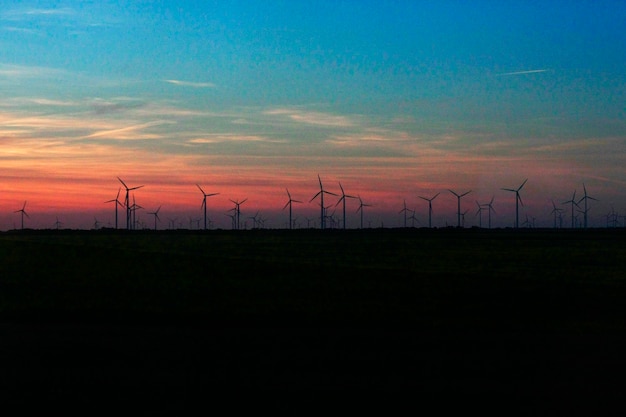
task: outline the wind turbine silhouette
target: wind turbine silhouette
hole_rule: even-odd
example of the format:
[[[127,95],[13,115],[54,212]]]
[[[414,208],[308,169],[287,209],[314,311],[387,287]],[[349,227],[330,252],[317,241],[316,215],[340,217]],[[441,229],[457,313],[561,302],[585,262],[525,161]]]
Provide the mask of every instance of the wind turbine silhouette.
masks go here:
[[[119,189],[118,187],[118,192],[116,198],[111,200],[105,201],[105,203],[115,202],[115,228],[118,229],[118,205],[123,207],[123,204],[119,201],[119,197],[121,190],[121,186]]]
[[[571,203],[571,228],[574,228],[575,219],[574,212],[574,206],[579,207],[578,203],[575,200],[575,198],[576,190],[575,190],[572,196],[572,199],[564,202],[561,204],[566,204]]]
[[[117,177],[124,187],[126,191],[125,196],[124,206],[126,207],[126,227],[128,231],[132,228],[131,221],[131,215],[134,211],[130,204],[129,199],[129,192],[143,187],[143,185],[130,188],[129,188],[121,178]]]
[[[203,199],[201,205],[201,209],[205,210],[204,211],[204,230],[207,230],[207,209],[206,198],[212,196],[220,194],[218,193],[211,193],[209,194],[205,193],[203,189],[197,184],[196,184],[198,188],[202,193],[203,195]]]
[[[297,200],[293,200],[287,188],[286,189],[288,196],[288,200],[284,207],[283,206],[283,211],[288,205],[289,207],[289,228],[291,229],[293,228],[292,217],[292,203],[302,203],[302,201]]]
[[[57,230],[58,230],[60,225],[64,224],[63,223],[59,221],[58,217],[56,217],[56,221],[55,221],[54,225],[56,229]]]
[[[410,217],[408,218],[410,219],[412,223],[411,222],[411,227],[415,227],[415,222],[418,222],[419,224],[419,221],[415,215],[416,214],[416,210],[414,209],[410,211],[412,213]]]
[[[324,190],[320,176],[318,173],[318,178],[320,187],[320,191],[313,196],[310,200],[309,202],[312,202],[315,198],[320,197],[320,206],[321,210],[320,219],[320,227],[321,229],[325,229],[325,213],[324,198],[324,194],[327,194],[336,196],[337,194]]]
[[[233,199],[229,200],[235,204],[235,208],[234,208],[230,210],[234,210],[235,214],[236,224],[236,230],[240,230],[240,205],[247,201],[247,198],[240,202],[232,200]]]
[[[489,203],[485,204],[486,207],[488,207],[488,227],[490,230],[491,226],[491,216],[492,210],[495,214],[495,210],[493,207],[493,203],[495,196],[492,196],[492,198]]]
[[[22,208],[18,210],[15,211],[15,213],[21,213],[21,228],[23,231],[24,227],[24,216],[28,217],[29,219],[29,215],[26,213],[25,208],[27,202],[25,201]]]
[[[367,207],[371,206],[371,205],[363,203],[363,202],[360,196],[358,196],[359,202],[360,204],[356,211],[357,212],[361,211],[360,212],[360,228],[363,229],[363,215],[364,211],[363,207]]]
[[[137,204],[136,205],[134,194],[133,195],[133,202],[132,206],[130,206],[132,221],[131,229],[135,229],[137,224],[136,219],[136,212],[138,209],[142,209],[143,207]]]
[[[419,196],[418,197],[426,201],[428,201],[429,205],[429,228],[433,227],[432,226],[432,212],[433,214],[432,205],[432,201],[441,193],[437,193],[437,194],[429,199],[425,197]]]
[[[560,215],[563,210],[564,209],[557,208],[554,202],[554,200],[552,200],[553,209],[550,214],[554,214],[554,228],[557,228],[557,218],[560,218]]]
[[[449,191],[457,197],[457,227],[461,228],[461,208],[460,201],[462,197],[470,193],[472,191],[471,190],[466,192],[462,194],[458,194],[455,192],[449,189]]]
[[[404,200],[403,210],[402,208],[399,212],[400,213],[404,213],[404,223],[403,225],[405,229],[407,226],[407,213],[409,210],[406,205],[406,200]]]
[[[587,204],[587,200],[591,200],[598,201],[598,200],[594,198],[587,195],[585,184],[583,182],[584,196],[577,202],[579,203],[583,201],[584,201],[584,210],[582,211],[584,218],[584,228],[587,228],[587,221],[588,217],[587,215],[588,209]]]
[[[526,183],[528,179],[527,179],[516,189],[514,189],[502,188],[502,190],[513,192],[516,194],[516,213],[515,228],[518,228],[519,224],[519,204],[523,204],[522,200],[520,196],[519,192],[525,184]]]
[[[147,213],[150,214],[154,215],[154,230],[157,230],[157,220],[160,221],[158,214],[160,210],[161,206],[159,206],[157,210],[155,212],[151,212]]]
[[[346,195],[342,186],[340,182],[339,181],[340,190],[341,188],[342,195],[338,201],[335,206],[339,205],[339,203],[343,202],[343,228],[345,231],[346,227],[346,198],[358,198],[350,195]]]
[[[479,216],[479,227],[482,228],[482,211],[484,208],[483,204],[482,206],[476,199],[476,204],[478,208],[476,214],[477,215]]]

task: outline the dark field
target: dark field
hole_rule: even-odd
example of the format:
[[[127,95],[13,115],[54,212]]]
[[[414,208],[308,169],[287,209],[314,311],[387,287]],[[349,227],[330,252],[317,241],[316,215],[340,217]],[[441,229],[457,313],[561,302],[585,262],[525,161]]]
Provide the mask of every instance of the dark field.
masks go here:
[[[29,231],[0,233],[0,406],[16,414],[93,415],[187,415],[199,408],[202,415],[221,410],[310,415],[382,411],[445,414],[449,411],[527,415],[622,415],[626,410],[626,256],[626,229],[567,230],[401,229],[362,230],[288,230],[127,232],[123,231]]]

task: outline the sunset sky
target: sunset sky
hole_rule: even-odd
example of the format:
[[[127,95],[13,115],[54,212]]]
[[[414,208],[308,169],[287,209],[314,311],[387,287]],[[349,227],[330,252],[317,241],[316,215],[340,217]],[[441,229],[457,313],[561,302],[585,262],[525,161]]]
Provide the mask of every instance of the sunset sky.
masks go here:
[[[433,226],[457,225],[457,198],[448,190],[469,194],[460,199],[466,228],[480,223],[476,205],[493,201],[492,227],[515,225],[515,194],[501,188],[515,189],[528,179],[521,191],[520,224],[528,217],[538,226],[553,227],[552,201],[563,211],[563,227],[570,227],[570,205],[562,203],[583,196],[583,183],[589,195],[589,225],[606,226],[610,211],[626,217],[626,2],[620,1],[303,1],[183,1],[131,1],[0,1],[0,231],[21,227],[19,210],[27,200],[25,227],[52,228],[57,218],[68,229],[115,225],[114,200],[124,180],[129,187],[144,185],[133,193],[141,223],[154,228],[154,211],[160,206],[160,230],[174,225],[195,228],[202,217],[200,185],[206,193],[220,193],[207,199],[211,228],[230,228],[233,201],[241,201],[242,227],[250,228],[257,213],[267,227],[288,227],[287,188],[294,200],[293,213],[297,227],[319,227],[319,199],[309,201],[319,190],[318,174],[328,192],[360,196],[365,205],[365,227],[403,227],[404,209],[415,210],[416,226],[428,226],[428,202],[419,197],[433,198]],[[360,227],[359,200],[347,199],[347,228]],[[325,203],[340,221],[343,215],[336,196],[326,195]],[[482,211],[482,225],[487,226],[487,210]],[[120,207],[120,228],[126,217]]]

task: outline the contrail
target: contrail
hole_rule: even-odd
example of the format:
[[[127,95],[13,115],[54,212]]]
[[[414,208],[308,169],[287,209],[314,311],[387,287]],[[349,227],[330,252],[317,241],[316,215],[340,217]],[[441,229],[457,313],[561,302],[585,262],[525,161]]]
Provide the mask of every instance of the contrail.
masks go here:
[[[511,72],[496,74],[496,76],[506,76],[519,75],[536,73],[540,73],[550,71],[547,69],[541,69],[537,70],[531,70],[521,71]]]

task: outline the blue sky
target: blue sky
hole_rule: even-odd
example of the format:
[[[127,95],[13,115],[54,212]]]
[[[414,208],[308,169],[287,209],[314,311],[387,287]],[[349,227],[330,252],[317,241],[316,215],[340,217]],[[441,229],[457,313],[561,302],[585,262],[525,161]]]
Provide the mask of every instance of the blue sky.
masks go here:
[[[371,204],[367,223],[400,226],[403,204],[415,210],[421,225],[427,224],[427,205],[420,197],[443,193],[434,203],[435,225],[456,224],[456,198],[447,190],[472,191],[463,201],[467,225],[477,225],[476,206],[494,198],[495,224],[508,227],[514,220],[515,197],[500,188],[515,188],[525,180],[522,215],[550,227],[554,200],[564,210],[565,224],[569,224],[566,202],[575,190],[582,197],[583,184],[596,199],[588,213],[594,224],[605,225],[608,212],[626,212],[624,155],[626,150],[625,66],[626,62],[626,4],[616,1],[470,2],[452,1],[253,1],[0,2],[0,190],[0,229],[11,229],[19,219],[15,212],[27,200],[31,227],[45,227],[62,216],[69,227],[90,227],[95,217],[110,225],[113,210],[102,202],[114,198],[120,185],[116,177],[144,186],[135,196],[149,212],[158,206],[172,217],[197,218],[201,199],[195,183],[220,194],[212,198],[210,212],[216,226],[229,227],[227,212],[235,201],[248,198],[247,214],[262,213],[273,227],[284,227],[286,188],[303,203],[295,209],[302,220],[315,217],[318,209],[309,199],[319,190],[317,174],[333,192],[340,193],[339,183]],[[350,201],[348,226],[358,227],[357,202]]]

